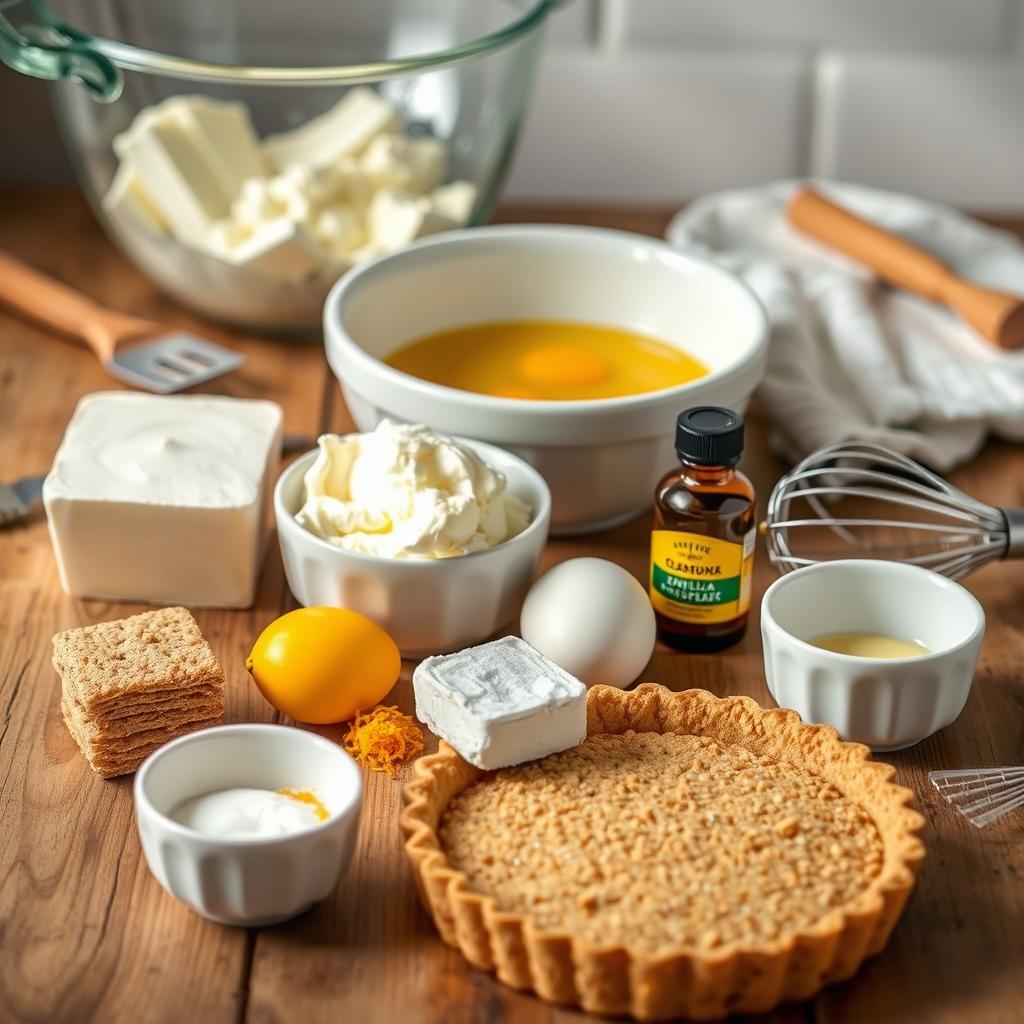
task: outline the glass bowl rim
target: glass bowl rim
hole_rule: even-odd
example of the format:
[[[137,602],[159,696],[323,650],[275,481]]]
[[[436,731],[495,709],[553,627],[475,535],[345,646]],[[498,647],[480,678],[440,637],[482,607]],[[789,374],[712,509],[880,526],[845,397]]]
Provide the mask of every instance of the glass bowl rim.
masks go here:
[[[95,36],[65,24],[47,11],[47,20],[53,28],[85,47],[95,49],[120,69],[187,80],[240,85],[305,86],[348,84],[386,80],[452,65],[483,56],[514,43],[539,26],[554,9],[565,4],[569,0],[533,0],[521,15],[500,28],[447,49],[400,58],[379,60],[361,64],[305,67],[250,66],[215,63],[167,54],[100,36]]]

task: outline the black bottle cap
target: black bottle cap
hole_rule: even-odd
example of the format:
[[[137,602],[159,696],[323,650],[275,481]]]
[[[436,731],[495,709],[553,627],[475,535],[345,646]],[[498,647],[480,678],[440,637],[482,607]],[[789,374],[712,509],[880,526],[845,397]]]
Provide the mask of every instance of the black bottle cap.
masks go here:
[[[691,463],[715,466],[732,465],[739,461],[744,445],[744,422],[741,415],[727,408],[712,406],[698,406],[679,413],[676,424],[675,447],[680,460]]]

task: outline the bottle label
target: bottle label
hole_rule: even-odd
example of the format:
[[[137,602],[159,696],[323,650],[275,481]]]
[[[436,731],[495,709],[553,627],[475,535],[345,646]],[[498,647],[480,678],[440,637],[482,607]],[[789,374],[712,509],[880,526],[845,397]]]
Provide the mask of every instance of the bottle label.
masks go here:
[[[741,544],[677,530],[656,530],[652,532],[650,598],[655,610],[666,617],[692,624],[711,624],[727,622],[747,612],[750,604],[752,570],[756,531],[751,528]]]

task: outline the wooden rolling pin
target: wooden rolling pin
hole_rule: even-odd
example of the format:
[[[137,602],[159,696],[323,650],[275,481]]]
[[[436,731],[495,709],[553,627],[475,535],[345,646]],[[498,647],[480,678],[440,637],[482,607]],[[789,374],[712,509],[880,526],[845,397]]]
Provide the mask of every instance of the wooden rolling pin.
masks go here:
[[[832,202],[813,189],[804,187],[795,193],[788,205],[788,220],[803,232],[861,262],[873,270],[885,282],[947,305],[987,340],[1004,349],[1015,349],[1024,346],[1024,301],[1021,297],[982,287],[958,276],[938,259],[902,238],[866,221]]]

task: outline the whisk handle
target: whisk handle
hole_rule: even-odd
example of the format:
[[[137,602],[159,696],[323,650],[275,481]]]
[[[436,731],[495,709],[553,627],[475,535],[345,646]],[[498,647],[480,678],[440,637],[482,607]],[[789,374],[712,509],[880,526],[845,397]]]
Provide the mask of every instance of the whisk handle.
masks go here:
[[[1007,546],[1002,558],[1009,559],[1024,558],[1024,508],[1008,508],[1000,509],[1006,521],[1007,531]]]

